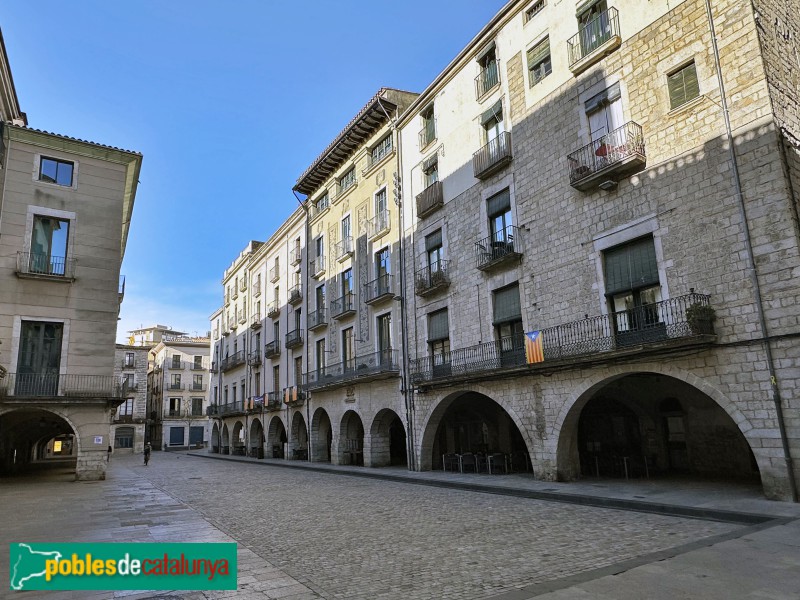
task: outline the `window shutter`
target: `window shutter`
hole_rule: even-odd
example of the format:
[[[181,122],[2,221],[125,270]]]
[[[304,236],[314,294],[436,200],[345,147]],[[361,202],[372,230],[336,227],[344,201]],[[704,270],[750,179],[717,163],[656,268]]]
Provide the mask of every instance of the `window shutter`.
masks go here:
[[[513,285],[494,292],[494,315],[493,323],[498,324],[511,321],[521,320],[521,309],[518,284]]]
[[[544,40],[532,48],[528,52],[528,68],[531,69],[543,60],[550,55],[549,38],[545,38]]]
[[[435,154],[423,161],[422,166],[422,171],[424,172],[428,171],[438,163],[438,156],[439,155]]]
[[[668,90],[670,101],[670,108],[673,109],[699,96],[699,85],[695,63],[691,62],[680,70],[668,76]]]
[[[485,125],[491,121],[496,118],[498,122],[502,120],[502,100],[498,100],[495,104],[482,114],[481,119],[481,125]]]
[[[606,293],[610,295],[626,291],[630,291],[659,283],[658,269],[652,237],[647,237],[608,251],[605,254]]]
[[[428,335],[428,341],[434,341],[441,340],[449,338],[449,322],[447,309],[445,309],[429,314]]]
[[[699,85],[695,63],[693,62],[683,69],[684,77],[685,98],[684,102],[688,102],[690,100],[699,96]]]
[[[510,193],[508,189],[506,189],[487,200],[487,214],[489,218],[506,212],[510,210]]]
[[[442,233],[441,229],[440,229],[425,237],[425,243],[426,251],[430,251],[442,246]]]

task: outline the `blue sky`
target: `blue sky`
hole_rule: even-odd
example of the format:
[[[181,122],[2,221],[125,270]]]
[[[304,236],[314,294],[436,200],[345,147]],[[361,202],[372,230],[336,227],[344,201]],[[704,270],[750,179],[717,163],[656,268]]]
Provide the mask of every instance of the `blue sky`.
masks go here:
[[[381,86],[421,92],[503,5],[505,0],[459,0],[387,2],[246,0],[233,2],[185,0],[127,2],[42,0],[4,0],[0,21],[20,102],[33,127],[142,152],[144,159],[123,270],[128,282],[117,338],[123,340],[127,329],[159,323],[200,335],[208,329],[208,317],[222,302],[221,274],[250,239],[265,240],[297,206],[291,190],[295,180]]]

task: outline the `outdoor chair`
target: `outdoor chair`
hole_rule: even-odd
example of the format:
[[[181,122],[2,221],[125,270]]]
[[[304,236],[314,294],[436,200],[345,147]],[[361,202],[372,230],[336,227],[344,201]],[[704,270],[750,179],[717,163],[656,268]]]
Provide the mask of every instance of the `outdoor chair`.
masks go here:
[[[460,456],[460,468],[461,474],[470,470],[475,473],[477,472],[477,467],[476,458],[474,454],[470,453],[465,453]]]

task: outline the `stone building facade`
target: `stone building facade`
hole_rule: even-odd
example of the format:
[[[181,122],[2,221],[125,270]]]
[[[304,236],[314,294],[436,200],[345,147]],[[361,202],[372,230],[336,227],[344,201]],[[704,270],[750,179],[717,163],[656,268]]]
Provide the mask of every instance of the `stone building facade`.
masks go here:
[[[144,448],[146,430],[147,408],[147,387],[149,346],[140,346],[117,344],[115,353],[114,376],[125,392],[123,401],[112,415],[110,442],[114,449],[114,453],[125,454],[142,452]]]

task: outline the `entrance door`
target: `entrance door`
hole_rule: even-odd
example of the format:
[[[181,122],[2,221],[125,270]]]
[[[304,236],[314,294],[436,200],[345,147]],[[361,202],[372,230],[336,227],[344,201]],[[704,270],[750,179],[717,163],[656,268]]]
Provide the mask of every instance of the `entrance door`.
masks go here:
[[[15,394],[22,396],[52,396],[58,393],[61,348],[63,327],[62,323],[22,321],[17,368],[17,378],[15,386]]]

